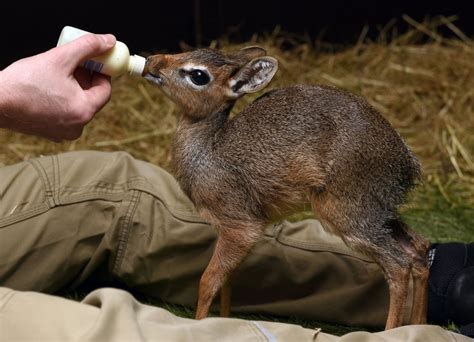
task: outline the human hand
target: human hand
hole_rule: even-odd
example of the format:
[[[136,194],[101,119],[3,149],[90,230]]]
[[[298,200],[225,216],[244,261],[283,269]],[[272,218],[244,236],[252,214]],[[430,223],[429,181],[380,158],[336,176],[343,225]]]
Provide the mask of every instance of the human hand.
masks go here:
[[[111,35],[100,35],[88,34],[66,44],[37,55],[19,60],[0,72],[0,126],[24,133],[42,136],[55,141],[72,140],[81,136],[84,127],[109,100],[111,93],[111,86],[109,77],[78,67],[82,61],[103,54],[115,45],[115,37]]]

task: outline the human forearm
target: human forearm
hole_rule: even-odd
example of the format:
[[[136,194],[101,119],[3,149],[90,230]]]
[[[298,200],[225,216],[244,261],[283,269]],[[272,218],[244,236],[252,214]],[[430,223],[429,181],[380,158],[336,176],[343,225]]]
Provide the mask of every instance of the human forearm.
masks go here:
[[[7,82],[4,78],[4,73],[0,70],[0,128],[9,128],[12,120],[11,115],[9,115],[11,105],[13,101],[10,90],[8,90],[9,86]]]

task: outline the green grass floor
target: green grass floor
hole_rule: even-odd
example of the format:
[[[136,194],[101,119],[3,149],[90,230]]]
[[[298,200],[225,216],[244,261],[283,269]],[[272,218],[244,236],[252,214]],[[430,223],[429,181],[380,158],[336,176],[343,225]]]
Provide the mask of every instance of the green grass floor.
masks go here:
[[[401,209],[402,216],[409,225],[422,234],[432,242],[446,242],[450,241],[469,242],[474,241],[474,207],[464,203],[470,203],[463,198],[465,192],[462,188],[445,189],[429,184],[419,186],[411,196],[406,207]],[[342,335],[349,332],[358,330],[375,331],[383,329],[383,327],[377,329],[362,327],[349,327],[317,321],[305,320],[294,317],[279,317],[263,315],[234,314],[233,317],[251,320],[258,320],[273,321],[296,324],[309,328],[321,327],[324,332],[337,335]],[[194,309],[161,302],[149,297],[134,293],[137,299],[144,303],[164,308],[179,316],[190,318],[194,317]],[[86,293],[79,290],[67,295],[71,299],[81,300]],[[292,221],[312,216],[308,211],[291,216]],[[455,329],[455,325],[449,325],[447,329]]]

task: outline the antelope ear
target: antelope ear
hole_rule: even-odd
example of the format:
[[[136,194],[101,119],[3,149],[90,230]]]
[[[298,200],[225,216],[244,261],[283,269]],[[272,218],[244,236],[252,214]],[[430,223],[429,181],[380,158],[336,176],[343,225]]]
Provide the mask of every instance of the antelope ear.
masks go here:
[[[255,58],[266,56],[267,53],[266,50],[260,47],[256,46],[247,46],[249,47],[245,47],[234,53],[234,55],[238,58],[244,59],[246,63],[247,62]]]
[[[245,65],[230,79],[229,84],[232,96],[233,97],[238,97],[246,93],[255,93],[266,87],[275,74],[278,68],[278,62],[275,58],[268,56],[253,59]]]

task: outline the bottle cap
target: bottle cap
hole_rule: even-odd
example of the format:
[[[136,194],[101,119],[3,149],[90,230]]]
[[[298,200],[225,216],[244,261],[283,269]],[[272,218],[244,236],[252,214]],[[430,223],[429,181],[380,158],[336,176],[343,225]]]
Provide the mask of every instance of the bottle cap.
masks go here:
[[[129,72],[131,75],[142,76],[142,74],[145,68],[146,59],[144,57],[137,55],[133,55],[131,56],[130,57],[129,68]]]

